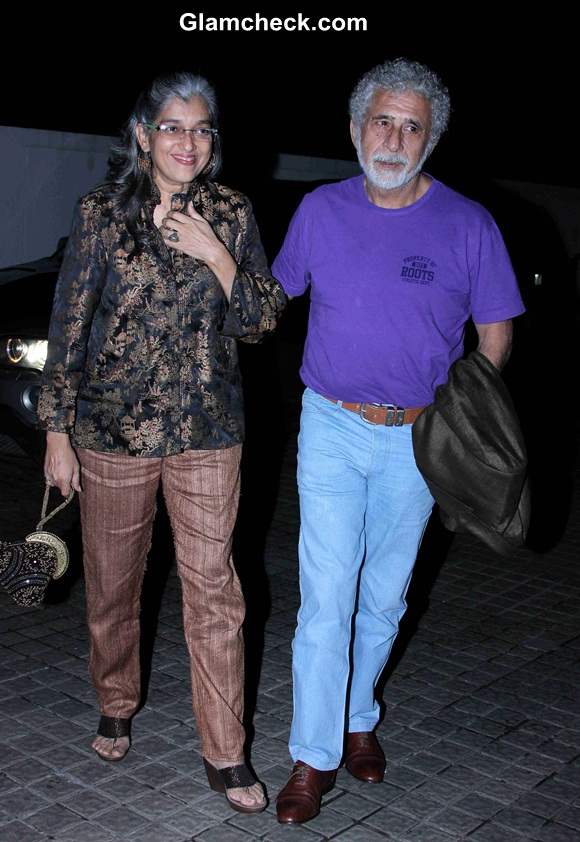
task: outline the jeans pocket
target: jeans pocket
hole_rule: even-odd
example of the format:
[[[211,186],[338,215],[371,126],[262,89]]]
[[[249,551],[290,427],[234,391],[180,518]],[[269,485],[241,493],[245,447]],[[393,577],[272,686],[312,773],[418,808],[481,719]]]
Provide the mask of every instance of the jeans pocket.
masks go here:
[[[303,411],[306,410],[318,411],[335,413],[340,408],[338,404],[331,401],[316,392],[307,386],[302,397],[302,405]]]

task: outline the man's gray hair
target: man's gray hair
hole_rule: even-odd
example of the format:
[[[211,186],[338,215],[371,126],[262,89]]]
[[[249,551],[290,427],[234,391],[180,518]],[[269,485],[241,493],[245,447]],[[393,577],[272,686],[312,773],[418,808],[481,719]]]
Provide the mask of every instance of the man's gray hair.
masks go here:
[[[448,91],[437,74],[425,65],[402,58],[398,58],[376,66],[362,76],[352,93],[349,102],[349,114],[358,133],[364,120],[373,95],[378,91],[383,90],[398,92],[410,91],[425,97],[431,105],[431,131],[427,151],[429,155],[448,126],[450,111],[450,100]]]

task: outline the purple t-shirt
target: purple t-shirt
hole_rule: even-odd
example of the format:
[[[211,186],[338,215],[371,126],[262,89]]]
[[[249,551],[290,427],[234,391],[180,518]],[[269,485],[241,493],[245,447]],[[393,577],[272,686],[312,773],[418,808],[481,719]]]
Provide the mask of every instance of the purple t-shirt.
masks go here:
[[[370,202],[365,193],[363,176],[323,186],[305,196],[291,222],[282,248],[271,270],[289,296],[298,296],[311,284],[311,306],[301,376],[305,384],[322,395],[355,402],[391,403],[409,408],[431,404],[436,386],[446,381],[450,365],[463,354],[464,325],[469,317],[481,324],[511,319],[525,311],[504,242],[490,214],[481,206],[433,179],[428,191],[414,204],[400,209],[383,209]]]

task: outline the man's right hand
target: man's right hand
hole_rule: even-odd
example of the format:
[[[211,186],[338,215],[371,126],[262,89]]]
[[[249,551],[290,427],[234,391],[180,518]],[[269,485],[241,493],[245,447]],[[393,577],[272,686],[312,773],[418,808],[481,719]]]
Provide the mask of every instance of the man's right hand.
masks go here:
[[[45,479],[50,484],[58,487],[63,497],[68,497],[71,487],[78,492],[82,491],[80,481],[80,467],[77,457],[71,444],[68,434],[48,431],[47,436],[47,442],[44,466]]]

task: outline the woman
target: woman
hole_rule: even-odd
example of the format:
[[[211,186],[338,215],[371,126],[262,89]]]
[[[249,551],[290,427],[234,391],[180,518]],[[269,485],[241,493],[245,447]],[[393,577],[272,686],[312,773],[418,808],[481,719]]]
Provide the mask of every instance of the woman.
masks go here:
[[[246,197],[213,181],[221,160],[215,94],[206,80],[185,72],[156,79],[140,96],[113,158],[108,183],[80,200],[56,290],[39,415],[47,431],[46,478],[66,495],[71,485],[80,493],[90,650],[90,670],[102,714],[93,748],[103,760],[121,760],[129,748],[129,726],[140,697],[139,632],[140,592],[151,535],[157,487],[161,481],[172,528],[183,597],[184,628],[191,662],[193,705],[210,786],[225,794],[232,808],[247,813],[265,809],[265,794],[243,762],[243,600],[231,557],[232,534],[237,510],[243,419],[242,395],[235,340],[256,341],[273,327],[285,303],[284,293],[269,273],[251,209]]]

